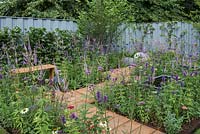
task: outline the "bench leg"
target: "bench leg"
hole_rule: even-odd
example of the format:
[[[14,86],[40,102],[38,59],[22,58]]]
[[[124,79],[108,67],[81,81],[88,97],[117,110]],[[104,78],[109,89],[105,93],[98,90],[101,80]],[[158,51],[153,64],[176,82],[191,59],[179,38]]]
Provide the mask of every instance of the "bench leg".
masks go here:
[[[52,80],[54,77],[54,73],[55,69],[53,68],[50,69],[49,79]]]

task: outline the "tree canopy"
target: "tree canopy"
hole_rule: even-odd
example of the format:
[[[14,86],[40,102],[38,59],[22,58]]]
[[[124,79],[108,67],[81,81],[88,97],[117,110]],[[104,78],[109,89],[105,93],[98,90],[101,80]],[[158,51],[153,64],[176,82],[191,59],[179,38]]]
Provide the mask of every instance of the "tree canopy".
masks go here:
[[[95,0],[1,0],[0,9],[0,16],[19,16],[32,17],[36,17],[43,18],[41,17],[49,18],[72,19],[78,19],[80,12],[84,11],[88,11],[90,7],[89,5],[91,1],[97,1]],[[200,22],[200,0],[127,0],[127,1],[131,7],[132,16],[134,17],[136,22],[150,22],[169,21],[173,20],[174,21],[189,21]]]

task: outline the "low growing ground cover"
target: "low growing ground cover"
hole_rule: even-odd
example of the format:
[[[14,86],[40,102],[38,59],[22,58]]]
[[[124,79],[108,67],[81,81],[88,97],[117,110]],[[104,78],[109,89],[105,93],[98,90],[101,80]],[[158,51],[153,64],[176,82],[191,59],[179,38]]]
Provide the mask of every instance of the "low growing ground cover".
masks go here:
[[[190,56],[186,57],[181,56],[171,52],[165,53],[157,53],[152,55],[150,60],[142,63],[138,63],[137,67],[132,71],[131,75],[131,79],[127,83],[121,82],[117,82],[113,81],[113,84],[106,87],[102,87],[97,93],[102,92],[100,93],[108,96],[108,102],[107,107],[128,117],[150,125],[165,131],[170,134],[178,133],[182,130],[182,126],[186,123],[196,119],[200,119],[200,102],[198,98],[200,94],[200,84],[199,86],[200,78],[199,57]],[[98,102],[99,98],[97,94],[95,96]]]

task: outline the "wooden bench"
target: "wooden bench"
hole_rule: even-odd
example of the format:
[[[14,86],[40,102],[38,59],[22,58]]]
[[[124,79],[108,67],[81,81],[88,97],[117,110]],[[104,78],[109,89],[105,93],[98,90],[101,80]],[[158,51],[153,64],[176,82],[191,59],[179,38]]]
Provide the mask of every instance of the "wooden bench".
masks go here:
[[[11,70],[11,74],[17,74],[26,73],[42,70],[50,70],[49,77],[49,79],[53,79],[56,66],[54,65],[49,64],[45,65],[41,65],[29,67],[22,68],[14,69]]]

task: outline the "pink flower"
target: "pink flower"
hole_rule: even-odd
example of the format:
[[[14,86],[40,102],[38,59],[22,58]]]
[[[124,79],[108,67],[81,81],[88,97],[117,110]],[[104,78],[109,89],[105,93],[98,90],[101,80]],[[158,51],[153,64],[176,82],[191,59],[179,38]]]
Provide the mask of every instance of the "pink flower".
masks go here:
[[[183,110],[187,110],[188,108],[184,105],[180,108]]]
[[[67,108],[67,109],[71,109],[69,110],[74,109],[74,106],[73,105],[69,105]]]

